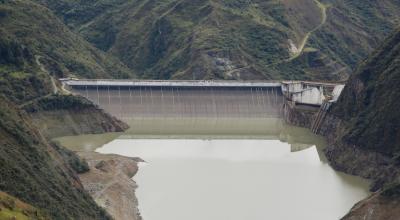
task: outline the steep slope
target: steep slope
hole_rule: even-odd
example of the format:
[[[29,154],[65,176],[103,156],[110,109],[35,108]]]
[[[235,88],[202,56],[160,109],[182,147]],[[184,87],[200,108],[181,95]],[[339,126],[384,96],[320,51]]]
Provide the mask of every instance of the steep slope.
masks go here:
[[[23,50],[27,49],[31,52],[30,56],[36,57],[36,62],[44,66],[42,69],[46,69],[53,77],[62,77],[71,74],[88,78],[92,77],[125,78],[134,76],[128,68],[116,59],[108,55],[93,47],[82,38],[72,32],[48,9],[40,5],[28,0],[5,0],[0,2],[0,45],[14,44],[18,44],[22,46]],[[13,53],[13,51],[3,47],[1,49],[2,57],[6,57]]]
[[[360,175],[373,181],[372,190],[376,192],[369,198],[362,201],[354,207],[348,215],[343,218],[347,220],[366,219],[398,219],[400,215],[400,165],[399,161],[400,149],[400,103],[398,99],[400,92],[400,30],[394,34],[367,59],[359,67],[351,77],[338,102],[330,111],[320,132],[328,137],[330,145],[326,150],[326,154],[332,166],[339,170],[356,175]]]
[[[0,97],[0,190],[16,197],[43,210],[54,219],[109,219],[104,210],[98,207],[90,197],[84,190],[77,177],[76,173],[64,159],[61,153],[62,149],[56,149],[43,138],[40,133],[36,131],[27,115],[19,110],[14,104],[8,101],[4,97]]]
[[[27,48],[15,41],[11,40],[3,40],[0,34],[0,93],[5,95],[11,101],[18,104],[35,99],[37,97],[44,96],[50,93],[52,89],[51,82],[51,76],[39,70],[39,68],[35,62],[34,54]]]
[[[30,117],[22,108],[34,109],[36,113],[45,112],[51,108],[55,109],[68,106],[76,111],[90,111],[94,116],[91,121],[75,121],[76,126],[86,126],[91,129],[74,131],[79,132],[92,132],[107,130],[107,127],[90,130],[104,121],[111,124],[116,121],[96,108],[93,104],[83,101],[79,98],[75,98],[58,95],[53,95],[54,91],[52,80],[50,75],[42,69],[40,63],[36,62],[37,58],[36,53],[46,51],[34,44],[42,41],[33,37],[32,44],[26,44],[29,38],[21,37],[15,37],[18,39],[9,39],[4,35],[0,35],[0,190],[36,207],[52,219],[111,219],[93,200],[84,190],[78,178],[77,173],[87,171],[87,165],[83,162],[73,153],[65,149],[49,143],[32,121]],[[13,11],[31,3],[27,2],[13,1],[5,4],[0,3],[0,9],[8,8],[7,13],[25,13],[23,17],[31,10],[36,12],[36,7],[43,9],[45,14],[47,10],[32,3],[32,9],[25,8],[24,11]],[[57,118],[61,121],[63,117],[70,117],[73,113],[69,115],[60,113]],[[61,65],[65,61],[63,56],[56,59]],[[60,47],[49,53],[67,49],[69,47]],[[57,37],[48,39],[50,44],[56,42]],[[41,54],[43,62],[49,58],[46,54]],[[6,210],[6,214],[12,212],[17,215],[18,210]],[[16,8],[9,8],[10,4],[15,4]],[[14,34],[24,36],[22,31]],[[70,73],[63,71],[61,75]],[[10,33],[11,30],[3,29]],[[8,23],[7,27],[11,27]]]
[[[360,176],[371,180],[371,196],[355,205],[342,220],[396,220],[400,218],[400,114],[400,103],[398,99],[400,92],[400,29],[398,29],[379,46],[377,50],[361,63],[348,81],[337,103],[333,104],[326,115],[318,132],[326,137],[328,141],[328,146],[324,151],[331,166],[338,170],[346,173]],[[287,122],[300,126],[309,127],[318,113],[318,108],[299,106],[293,106],[285,105],[285,118]]]
[[[380,1],[374,0],[267,0],[240,0],[168,0],[114,1],[106,0],[84,1],[63,1],[36,0],[54,11],[71,28],[97,47],[117,57],[144,78],[165,79],[173,78],[182,79],[294,79],[339,80],[345,79],[358,62],[366,56],[399,22],[400,2],[393,0]]]
[[[398,27],[400,20],[399,12],[400,8],[400,1],[380,0],[324,0],[323,2],[327,7],[327,22],[317,31],[311,37],[309,46],[320,49],[325,54],[331,57],[338,62],[345,64],[353,70],[357,67],[358,63],[365,58],[371,53],[388,37],[394,28]]]
[[[392,157],[400,153],[400,111],[400,103],[397,98],[400,93],[400,32],[397,32],[367,60],[362,64],[357,71],[351,78],[333,111],[335,115],[343,120],[348,122],[347,131],[343,138],[349,144],[360,146],[365,150],[371,150]]]

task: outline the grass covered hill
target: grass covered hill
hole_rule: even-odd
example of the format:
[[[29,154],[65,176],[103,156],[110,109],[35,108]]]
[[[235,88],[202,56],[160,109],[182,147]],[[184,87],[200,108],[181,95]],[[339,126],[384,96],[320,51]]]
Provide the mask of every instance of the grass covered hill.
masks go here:
[[[48,142],[38,130],[27,113],[20,107],[29,103],[33,103],[46,97],[51,97],[53,90],[50,76],[40,70],[30,49],[14,41],[3,41],[0,49],[0,192],[5,192],[39,209],[43,216],[47,216],[51,219],[110,219],[104,210],[100,208],[84,190],[76,174],[86,166],[75,154]],[[0,216],[7,216],[11,213],[21,217],[19,207],[6,206],[8,210],[1,208]],[[82,104],[76,103],[77,108]],[[56,95],[53,99],[59,98]],[[59,102],[65,100],[61,98]]]
[[[347,131],[343,138],[349,144],[359,146],[365,150],[370,150],[378,152],[391,157],[400,157],[400,104],[399,100],[400,88],[400,30],[389,38],[370,58],[363,62],[355,73],[350,79],[348,84],[345,89],[334,110],[335,114],[344,121],[348,121]]]
[[[398,99],[400,92],[400,29],[391,36],[367,59],[363,61],[355,72],[350,78],[339,100],[333,107],[324,122],[322,133],[326,135],[330,144],[325,150],[326,155],[332,166],[340,171],[364,177],[372,180],[371,189],[374,193],[369,197],[356,204],[342,220],[367,219],[400,219],[400,103]]]
[[[327,20],[325,24],[312,35],[308,46],[319,49],[323,53],[337,61],[344,64],[354,70],[357,68],[359,62],[368,57],[377,47],[381,45],[386,38],[400,25],[400,2],[396,0],[323,0],[322,2],[327,8]]]
[[[0,220],[5,216],[15,215],[22,219],[28,215],[27,219],[44,219],[56,219],[110,219],[103,209],[96,205],[92,198],[86,193],[77,177],[77,173],[87,170],[87,166],[73,153],[50,143],[40,132],[22,106],[32,105],[39,100],[46,100],[50,99],[59,106],[63,104],[71,105],[70,99],[62,96],[52,96],[58,86],[52,78],[66,75],[72,72],[76,75],[80,74],[79,70],[68,68],[69,61],[90,60],[92,56],[102,60],[106,55],[93,47],[78,36],[69,31],[48,9],[29,1],[0,1],[0,131],[0,191],[12,196],[37,208],[25,206],[19,207],[19,202],[8,201],[8,196],[4,204],[2,195],[0,192]],[[82,103],[77,99],[73,103],[76,109],[90,107],[101,121],[105,116],[99,113],[94,105],[90,103]],[[104,63],[91,66],[81,63],[89,69],[95,67],[92,72],[83,72],[100,76]],[[74,35],[76,41],[63,42],[63,38]],[[78,51],[82,45],[82,54]],[[84,48],[91,48],[92,52]],[[89,77],[93,75],[80,75]],[[30,209],[24,211],[24,207]]]
[[[2,0],[0,3],[0,39],[1,59],[14,56],[15,51],[12,45],[20,45],[21,51],[30,50],[29,56],[37,59],[30,59],[42,64],[47,71],[51,73],[54,77],[62,77],[71,74],[87,78],[128,78],[134,76],[130,70],[123,64],[111,56],[106,54],[94,47],[80,36],[70,31],[48,8],[29,0]],[[2,60],[5,64],[11,60]]]
[[[94,0],[90,1],[78,0],[63,0],[59,1],[35,0],[49,8],[63,20],[65,24],[98,48],[116,57],[143,78],[165,79],[293,79],[328,80],[344,80],[355,67],[356,63],[366,57],[393,29],[399,22],[400,1],[394,0],[266,0],[148,0],[128,1]]]
[[[17,198],[11,196],[3,192],[0,192],[0,219],[5,219],[32,220],[49,220],[50,218],[44,214],[38,209],[17,199]]]

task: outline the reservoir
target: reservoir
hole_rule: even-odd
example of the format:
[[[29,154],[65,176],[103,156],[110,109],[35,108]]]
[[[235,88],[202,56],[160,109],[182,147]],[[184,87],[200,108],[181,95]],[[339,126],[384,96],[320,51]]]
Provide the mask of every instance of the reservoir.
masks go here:
[[[73,91],[92,100],[100,106],[129,124],[130,128],[127,132],[113,136],[107,135],[94,135],[60,138],[61,143],[75,150],[93,150],[105,154],[115,154],[142,158],[145,162],[140,164],[139,173],[133,178],[139,184],[136,192],[142,217],[146,220],[241,220],[245,219],[258,220],[272,219],[337,220],[347,213],[354,204],[369,195],[367,182],[359,178],[334,171],[326,161],[322,151],[326,144],[323,138],[313,134],[307,129],[287,125],[282,118],[283,97],[277,90],[261,88],[257,89],[211,90],[206,89],[188,90],[166,89],[126,90],[86,89]]]

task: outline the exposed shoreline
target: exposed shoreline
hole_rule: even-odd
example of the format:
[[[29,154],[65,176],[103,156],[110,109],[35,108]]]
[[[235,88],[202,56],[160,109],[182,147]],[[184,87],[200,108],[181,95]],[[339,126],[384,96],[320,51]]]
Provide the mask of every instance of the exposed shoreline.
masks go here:
[[[138,207],[138,201],[135,194],[137,186],[136,182],[132,179],[138,171],[139,167],[137,163],[144,162],[141,158],[135,157],[129,157],[112,154],[101,154],[94,151],[98,148],[120,136],[123,133],[106,133],[102,134],[93,134],[77,136],[66,136],[53,139],[53,141],[76,153],[82,159],[88,163],[89,171],[79,174],[78,176],[84,188],[98,205],[103,208],[116,220],[123,220],[127,219],[138,220],[142,220]],[[85,140],[91,140],[86,143]]]
[[[137,184],[132,178],[138,171],[138,162],[144,162],[139,158],[133,158],[116,155],[107,155],[94,152],[76,152],[80,157],[86,160],[90,167],[90,171],[79,175],[79,177],[85,189],[89,193],[99,206],[103,207],[114,219],[119,220],[127,219],[138,220],[142,220],[138,207],[138,201],[135,194]]]

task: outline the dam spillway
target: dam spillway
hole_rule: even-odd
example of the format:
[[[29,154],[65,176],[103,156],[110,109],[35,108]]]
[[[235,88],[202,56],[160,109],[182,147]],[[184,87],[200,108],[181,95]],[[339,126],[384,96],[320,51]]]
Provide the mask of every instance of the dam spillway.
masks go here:
[[[231,118],[275,118],[280,117],[283,101],[283,97],[279,87],[194,87],[190,88],[186,87],[157,87],[147,86],[133,87],[115,86],[111,87],[107,86],[81,86],[77,87],[73,87],[73,92],[85,97],[112,114],[122,119],[127,119],[143,117],[186,117]]]

